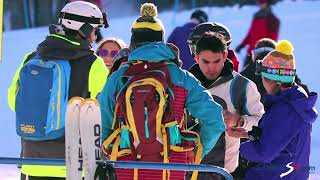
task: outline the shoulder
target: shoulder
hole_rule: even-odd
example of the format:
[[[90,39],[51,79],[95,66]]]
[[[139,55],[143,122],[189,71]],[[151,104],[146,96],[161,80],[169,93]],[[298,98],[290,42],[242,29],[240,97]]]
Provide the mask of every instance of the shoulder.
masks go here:
[[[91,68],[105,68],[105,66],[104,62],[102,58],[93,54],[91,55],[90,55],[86,58],[86,62],[87,60],[90,65],[91,63]]]
[[[233,76],[232,83],[237,83],[239,87],[241,85],[246,85],[250,83],[253,83],[251,80],[239,73],[235,71],[233,71],[232,74]]]
[[[292,113],[294,110],[293,108],[286,99],[279,99],[279,100],[274,102],[270,105],[268,107],[266,112],[269,112],[267,113],[272,115],[275,114],[275,115],[277,114],[282,115],[280,114],[286,115],[290,115],[288,114],[292,115]]]

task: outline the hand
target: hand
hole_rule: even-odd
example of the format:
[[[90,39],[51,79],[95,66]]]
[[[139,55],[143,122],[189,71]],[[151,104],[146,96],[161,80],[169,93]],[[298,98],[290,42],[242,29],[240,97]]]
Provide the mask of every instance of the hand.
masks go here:
[[[229,136],[237,138],[249,138],[247,130],[243,128],[233,127],[229,127],[231,128],[227,128],[227,132]]]
[[[243,45],[239,45],[235,48],[235,52],[238,53],[240,52],[243,47],[241,46]]]
[[[189,151],[187,151],[187,159],[189,164],[193,164],[195,160],[195,154],[193,150]]]
[[[227,127],[234,127],[238,125],[240,118],[241,117],[237,114],[229,112],[231,111],[224,110],[223,113],[224,120]]]

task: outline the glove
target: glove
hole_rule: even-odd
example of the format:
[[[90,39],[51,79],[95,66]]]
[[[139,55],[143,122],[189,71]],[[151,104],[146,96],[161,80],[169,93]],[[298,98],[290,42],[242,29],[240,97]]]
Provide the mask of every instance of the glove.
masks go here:
[[[235,52],[238,53],[240,52],[243,47],[241,44],[239,45],[235,48]]]

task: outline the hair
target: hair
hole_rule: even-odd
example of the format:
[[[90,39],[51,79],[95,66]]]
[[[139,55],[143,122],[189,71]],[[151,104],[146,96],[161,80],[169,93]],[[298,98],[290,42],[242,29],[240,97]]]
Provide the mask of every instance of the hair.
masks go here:
[[[191,15],[190,19],[196,19],[200,22],[198,23],[203,23],[208,21],[208,17],[207,13],[199,9],[200,10],[195,10]]]
[[[126,43],[121,39],[113,37],[109,37],[111,38],[105,38],[100,41],[97,46],[95,53],[98,55],[99,55],[99,49],[101,49],[104,44],[108,42],[112,42],[116,43],[119,48],[120,49],[124,48],[126,45]]]
[[[76,37],[77,35],[81,35],[75,30],[73,30],[64,28],[64,31],[66,35],[72,37]]]
[[[196,45],[196,54],[200,54],[202,51],[209,50],[213,52],[218,53],[220,52],[223,53],[227,52],[227,47],[225,39],[224,41],[224,36],[219,33],[211,32],[207,32],[202,35],[202,36],[198,41]]]
[[[255,45],[255,49],[265,47],[267,47],[274,48],[274,50],[276,46],[276,42],[273,40],[269,38],[263,38],[259,40],[258,40]],[[264,51],[266,52],[257,53],[259,54],[255,55],[253,61],[260,60],[261,60],[269,53],[271,52]]]

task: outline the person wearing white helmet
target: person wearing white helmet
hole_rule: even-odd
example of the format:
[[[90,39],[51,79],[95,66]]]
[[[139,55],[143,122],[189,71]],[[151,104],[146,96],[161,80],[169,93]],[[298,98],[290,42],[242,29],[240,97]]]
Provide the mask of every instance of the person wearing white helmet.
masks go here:
[[[64,6],[64,7],[61,11],[59,19],[59,24],[61,24],[64,29],[68,31],[77,31],[83,38],[87,38],[93,31],[93,30],[97,30],[102,27],[108,28],[106,27],[110,26],[108,25],[106,13],[102,13],[99,8],[95,5],[91,3],[82,1],[76,1],[69,3]]]
[[[15,112],[15,106],[16,92],[18,85],[18,79],[21,68],[24,64],[35,56],[39,57],[45,61],[49,59],[52,61],[59,60],[65,60],[69,62],[71,68],[68,99],[77,96],[85,98],[96,98],[97,94],[101,91],[106,81],[109,72],[101,58],[95,55],[91,45],[96,39],[95,31],[102,27],[108,27],[106,16],[96,5],[87,2],[79,1],[67,3],[61,11],[60,17],[57,25],[51,25],[49,29],[50,32],[46,39],[38,45],[36,51],[27,54],[16,73],[11,86],[8,91],[8,99],[10,108]],[[21,139],[22,143],[21,156],[25,158],[38,158],[65,159],[65,136],[53,140],[39,141],[32,141]],[[56,180],[65,179],[66,175],[66,168],[59,166],[22,165],[21,170],[21,180],[43,180],[51,179]]]

